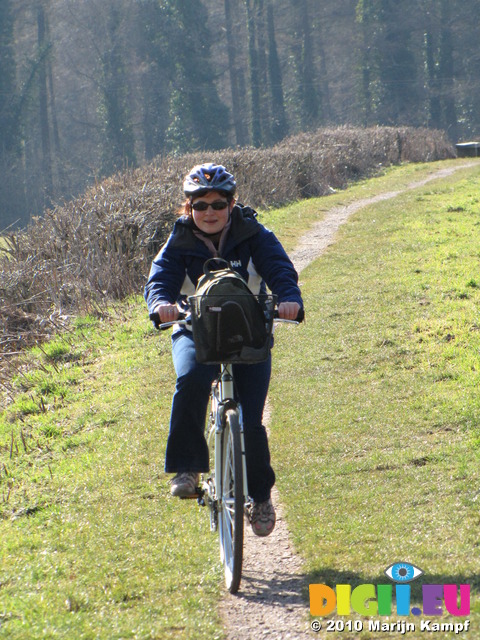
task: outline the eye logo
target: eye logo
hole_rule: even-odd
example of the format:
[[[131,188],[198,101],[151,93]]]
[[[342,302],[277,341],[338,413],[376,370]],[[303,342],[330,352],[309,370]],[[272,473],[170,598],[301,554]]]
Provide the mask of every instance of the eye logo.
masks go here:
[[[421,569],[407,562],[398,562],[388,566],[385,572],[388,578],[397,583],[405,584],[414,580],[424,573]]]

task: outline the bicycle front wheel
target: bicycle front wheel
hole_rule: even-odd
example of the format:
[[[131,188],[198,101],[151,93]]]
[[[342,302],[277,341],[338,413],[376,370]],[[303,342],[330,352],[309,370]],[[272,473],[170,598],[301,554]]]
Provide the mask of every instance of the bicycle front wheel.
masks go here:
[[[244,496],[243,491],[243,473],[241,443],[239,416],[236,410],[231,409],[226,412],[224,429],[222,438],[221,499],[219,514],[220,555],[224,565],[226,586],[231,593],[237,593],[240,584],[243,556]]]

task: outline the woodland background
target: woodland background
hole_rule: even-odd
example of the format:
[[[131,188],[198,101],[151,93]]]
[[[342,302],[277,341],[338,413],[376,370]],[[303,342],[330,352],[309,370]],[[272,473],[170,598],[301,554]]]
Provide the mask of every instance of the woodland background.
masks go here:
[[[271,145],[294,133],[341,125],[368,127],[374,125],[425,127],[445,130],[452,143],[480,135],[480,0],[226,0],[211,2],[196,0],[0,0],[0,231],[12,224],[22,226],[49,206],[77,195],[94,182],[124,169],[140,166],[158,156],[221,148]]]

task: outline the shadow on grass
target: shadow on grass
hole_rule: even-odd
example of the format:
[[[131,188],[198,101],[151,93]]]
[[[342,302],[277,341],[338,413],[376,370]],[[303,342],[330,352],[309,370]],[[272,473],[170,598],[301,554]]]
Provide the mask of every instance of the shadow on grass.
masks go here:
[[[351,585],[352,589],[361,584],[395,584],[382,573],[375,576],[366,576],[355,572],[339,571],[325,568],[304,574],[275,571],[273,575],[267,577],[260,575],[253,570],[245,571],[242,577],[242,585],[236,597],[252,603],[268,603],[273,606],[286,607],[309,607],[309,584],[324,584],[333,588],[338,584]],[[480,591],[480,574],[469,575],[463,574],[430,574],[426,573],[409,583],[411,587],[411,605],[422,603],[422,584],[469,584],[471,592],[471,602],[473,602],[473,594]],[[394,613],[395,604],[392,609]]]

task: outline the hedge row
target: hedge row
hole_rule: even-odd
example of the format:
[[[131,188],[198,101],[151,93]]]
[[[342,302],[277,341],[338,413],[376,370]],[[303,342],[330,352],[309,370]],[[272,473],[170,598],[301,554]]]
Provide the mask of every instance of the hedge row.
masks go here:
[[[375,171],[380,167],[404,162],[431,161],[453,157],[454,150],[442,132],[424,129],[378,127],[369,129],[349,128],[324,129],[291,137],[274,147],[265,149],[246,148],[159,158],[150,165],[109,178],[90,189],[81,197],[46,212],[43,217],[35,218],[27,229],[4,237],[7,247],[1,258],[0,292],[1,350],[17,350],[56,330],[62,315],[82,311],[94,305],[100,308],[105,300],[119,298],[142,289],[151,259],[166,238],[182,199],[181,187],[185,173],[195,164],[211,161],[223,164],[237,177],[239,200],[258,208],[267,208],[310,197],[325,195]]]

